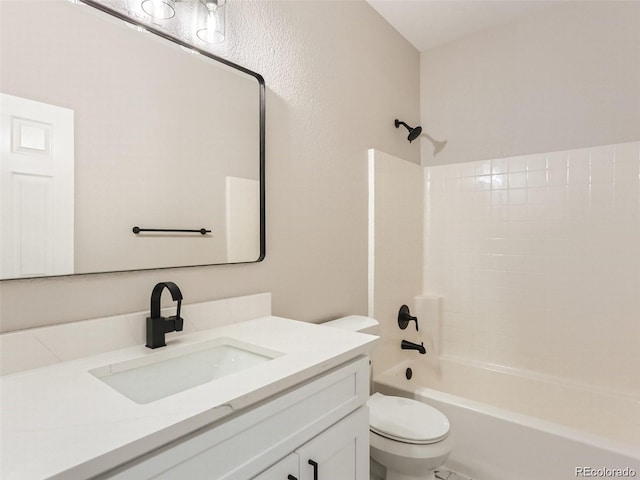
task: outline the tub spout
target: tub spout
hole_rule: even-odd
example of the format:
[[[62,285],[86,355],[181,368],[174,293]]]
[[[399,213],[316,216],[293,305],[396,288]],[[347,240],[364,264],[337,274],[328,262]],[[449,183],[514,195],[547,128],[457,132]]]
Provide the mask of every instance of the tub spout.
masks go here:
[[[402,340],[401,345],[401,349],[406,350],[416,350],[421,354],[426,354],[426,350],[422,342],[419,344],[414,343],[406,340]]]

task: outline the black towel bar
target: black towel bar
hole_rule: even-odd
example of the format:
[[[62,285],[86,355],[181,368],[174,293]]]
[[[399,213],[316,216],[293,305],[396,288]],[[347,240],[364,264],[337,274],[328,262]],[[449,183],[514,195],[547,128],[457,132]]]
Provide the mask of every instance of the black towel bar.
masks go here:
[[[132,230],[135,235],[142,232],[167,232],[190,233],[200,233],[202,236],[212,231],[204,228],[198,229],[149,229],[141,228],[135,225]]]

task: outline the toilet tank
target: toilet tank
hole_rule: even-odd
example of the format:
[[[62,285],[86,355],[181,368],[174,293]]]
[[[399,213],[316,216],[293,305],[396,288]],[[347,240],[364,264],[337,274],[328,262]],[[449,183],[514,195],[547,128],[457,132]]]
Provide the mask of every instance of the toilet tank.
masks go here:
[[[379,322],[373,318],[365,316],[352,315],[323,323],[322,325],[334,328],[360,333],[375,335],[379,335]],[[370,393],[373,393],[373,370],[371,361],[369,361],[370,371],[369,370]]]
[[[323,323],[322,325],[349,331],[370,334],[375,335],[379,335],[379,322],[373,318],[366,316],[352,315]]]

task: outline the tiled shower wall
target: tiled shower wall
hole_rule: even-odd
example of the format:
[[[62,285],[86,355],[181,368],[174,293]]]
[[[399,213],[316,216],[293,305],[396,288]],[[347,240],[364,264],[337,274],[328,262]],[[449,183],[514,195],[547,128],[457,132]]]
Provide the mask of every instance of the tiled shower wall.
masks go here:
[[[521,369],[640,396],[640,196],[640,142],[614,145],[426,168],[424,292],[443,296],[440,346],[443,354],[486,363]]]

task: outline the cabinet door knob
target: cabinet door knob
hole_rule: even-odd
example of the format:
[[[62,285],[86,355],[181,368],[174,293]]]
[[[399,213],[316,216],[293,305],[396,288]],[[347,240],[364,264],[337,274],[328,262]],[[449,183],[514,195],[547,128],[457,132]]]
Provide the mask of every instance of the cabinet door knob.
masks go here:
[[[313,468],[314,473],[313,474],[313,480],[318,480],[318,463],[312,460],[308,460],[308,464],[312,466]]]
[[[296,477],[292,475],[288,475],[287,480],[298,480],[297,477]]]

